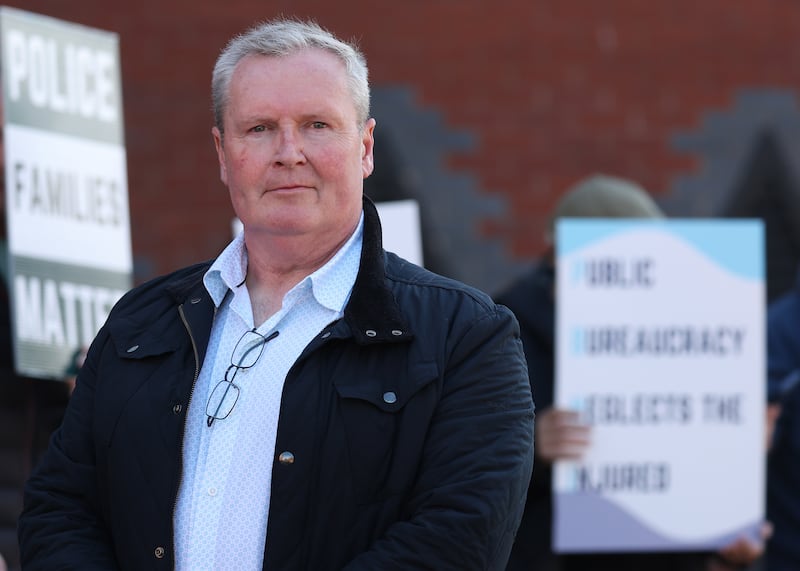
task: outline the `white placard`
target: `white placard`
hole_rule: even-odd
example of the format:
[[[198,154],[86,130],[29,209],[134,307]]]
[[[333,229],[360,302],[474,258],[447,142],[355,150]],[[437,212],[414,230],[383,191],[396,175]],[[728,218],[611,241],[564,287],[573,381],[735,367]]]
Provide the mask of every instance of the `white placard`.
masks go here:
[[[125,150],[122,146],[14,125],[7,125],[5,131],[8,201],[8,238],[10,248],[14,255],[53,260],[68,264],[83,265],[129,273],[132,267]]]
[[[415,264],[423,266],[422,237],[420,224],[419,205],[416,200],[406,200],[375,203],[380,215],[383,232],[383,246],[385,250],[390,251]]]
[[[557,462],[554,473],[554,549],[565,552],[704,550],[719,548],[745,533],[757,538],[764,515],[764,427],[765,399],[763,227],[759,221],[683,220],[661,221],[576,219],[560,221],[557,226],[557,358],[556,405],[578,411],[592,429],[591,449],[580,462]]]
[[[132,262],[118,39],[115,34],[7,7],[0,8],[0,35],[4,122],[5,210],[10,271],[4,276],[12,301],[15,367],[18,373],[32,376],[61,379],[74,367],[74,356],[91,341],[116,301],[132,283]]]

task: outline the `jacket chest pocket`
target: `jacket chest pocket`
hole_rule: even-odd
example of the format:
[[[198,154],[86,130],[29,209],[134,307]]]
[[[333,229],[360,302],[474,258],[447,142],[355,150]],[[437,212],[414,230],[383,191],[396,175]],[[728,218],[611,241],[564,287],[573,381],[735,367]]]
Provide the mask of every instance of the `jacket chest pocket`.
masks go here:
[[[362,504],[381,501],[390,496],[406,493],[412,486],[422,457],[427,431],[438,399],[437,382],[438,370],[434,363],[416,365],[410,372],[413,377],[406,379],[389,373],[383,378],[360,377],[358,384],[337,384],[340,420],[345,435],[348,461],[353,488],[357,501]]]

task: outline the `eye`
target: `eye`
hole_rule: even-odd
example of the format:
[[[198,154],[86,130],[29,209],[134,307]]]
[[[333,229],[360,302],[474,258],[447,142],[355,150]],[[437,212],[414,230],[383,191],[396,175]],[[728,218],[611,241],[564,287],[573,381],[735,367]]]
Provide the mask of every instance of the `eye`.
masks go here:
[[[263,125],[257,125],[250,130],[253,132],[254,132],[258,133],[266,131],[266,127]]]
[[[315,129],[325,129],[328,125],[325,123],[321,121],[315,121],[311,123],[312,128]]]

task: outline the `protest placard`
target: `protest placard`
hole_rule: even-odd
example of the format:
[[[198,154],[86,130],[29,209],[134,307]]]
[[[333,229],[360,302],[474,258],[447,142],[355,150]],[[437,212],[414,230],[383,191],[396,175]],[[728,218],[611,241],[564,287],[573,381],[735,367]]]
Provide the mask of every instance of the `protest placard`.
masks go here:
[[[4,122],[5,209],[9,262],[5,277],[12,303],[15,368],[21,374],[45,378],[60,378],[72,367],[75,354],[91,342],[115,302],[132,284],[132,262],[118,41],[115,34],[3,6],[0,12]]]
[[[554,478],[554,548],[563,552],[704,550],[719,548],[742,534],[758,535],[764,512],[765,316],[763,229],[760,222],[751,220],[631,220],[565,219],[557,224],[557,321],[556,406],[577,410],[592,430],[590,449],[581,461],[556,463]]]

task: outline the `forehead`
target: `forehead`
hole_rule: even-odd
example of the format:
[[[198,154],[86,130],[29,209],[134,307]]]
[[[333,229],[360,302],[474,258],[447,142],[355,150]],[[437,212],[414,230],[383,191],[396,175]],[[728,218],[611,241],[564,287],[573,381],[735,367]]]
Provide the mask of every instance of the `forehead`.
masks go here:
[[[229,100],[236,103],[229,108],[233,112],[239,105],[277,102],[293,102],[299,104],[320,104],[325,103],[355,111],[355,105],[348,86],[348,78],[345,65],[336,55],[318,48],[307,48],[285,56],[272,56],[253,54],[247,56],[240,61],[234,70],[229,87]]]

